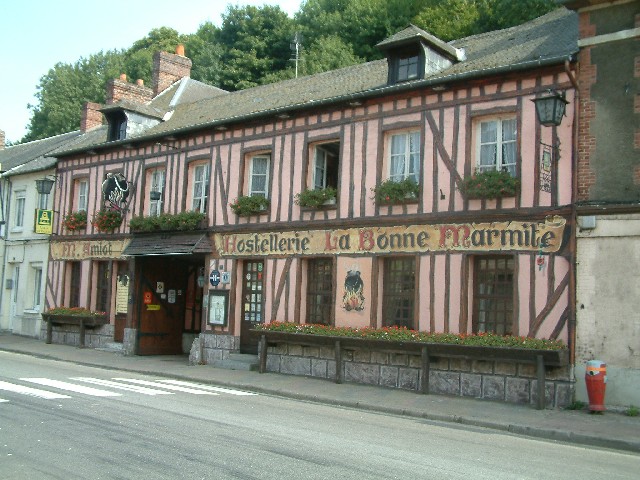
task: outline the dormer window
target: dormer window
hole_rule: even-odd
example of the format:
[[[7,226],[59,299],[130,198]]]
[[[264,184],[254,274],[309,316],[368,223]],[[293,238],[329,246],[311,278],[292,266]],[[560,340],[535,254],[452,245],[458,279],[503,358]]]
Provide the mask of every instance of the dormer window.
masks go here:
[[[415,52],[404,52],[399,55],[397,61],[397,81],[399,82],[406,81],[418,78],[420,59],[419,54],[416,50]]]
[[[108,141],[124,140],[126,138],[127,124],[127,118],[126,114],[122,111],[109,112],[106,116],[109,124]]]

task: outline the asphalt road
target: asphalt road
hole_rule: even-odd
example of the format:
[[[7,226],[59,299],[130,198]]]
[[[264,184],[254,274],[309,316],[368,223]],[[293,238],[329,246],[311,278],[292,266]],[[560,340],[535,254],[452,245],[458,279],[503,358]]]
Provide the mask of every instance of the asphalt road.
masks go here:
[[[0,352],[0,479],[248,479],[524,479],[636,479],[640,466],[639,455],[537,440],[479,428],[455,427],[426,421],[315,404],[227,389],[216,389],[113,370],[106,370]]]

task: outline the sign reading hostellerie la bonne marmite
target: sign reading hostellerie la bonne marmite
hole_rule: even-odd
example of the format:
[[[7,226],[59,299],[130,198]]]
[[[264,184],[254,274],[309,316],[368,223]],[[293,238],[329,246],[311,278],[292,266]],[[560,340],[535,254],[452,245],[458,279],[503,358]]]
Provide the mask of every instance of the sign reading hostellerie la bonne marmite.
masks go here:
[[[238,256],[332,255],[349,254],[418,253],[449,251],[469,252],[515,251],[553,253],[561,248],[566,221],[563,217],[554,216],[543,221],[514,221],[483,223],[439,224],[381,227],[364,227],[348,229],[275,232],[248,234],[214,234],[216,250],[221,257]]]

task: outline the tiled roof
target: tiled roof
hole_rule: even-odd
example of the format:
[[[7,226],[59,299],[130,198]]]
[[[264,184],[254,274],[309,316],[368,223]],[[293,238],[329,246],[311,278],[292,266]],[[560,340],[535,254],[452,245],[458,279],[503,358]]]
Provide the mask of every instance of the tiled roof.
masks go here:
[[[44,170],[55,165],[56,161],[55,157],[50,156],[51,152],[61,147],[66,146],[71,143],[81,135],[81,131],[75,131],[48,138],[8,147],[4,149],[0,150],[0,161],[1,169],[5,172],[2,176],[10,176],[28,172]]]
[[[151,139],[192,130],[271,116],[280,112],[288,112],[360,98],[367,98],[465,79],[480,78],[501,72],[530,68],[547,64],[560,64],[577,52],[578,26],[576,14],[564,8],[560,8],[548,14],[519,26],[464,38],[450,43],[452,47],[465,50],[466,59],[434,74],[428,78],[387,86],[387,60],[380,60],[313,75],[229,93],[218,91],[216,95],[176,105],[172,115],[165,121],[126,141],[110,142],[110,147],[136,140]],[[106,129],[100,142],[88,143],[96,139],[84,138],[82,144],[63,149],[62,154],[77,152],[82,148],[105,146]],[[160,109],[160,101],[164,101],[164,108],[170,108],[165,99],[158,99],[158,103],[150,102],[155,107]],[[183,90],[189,90],[189,84]]]

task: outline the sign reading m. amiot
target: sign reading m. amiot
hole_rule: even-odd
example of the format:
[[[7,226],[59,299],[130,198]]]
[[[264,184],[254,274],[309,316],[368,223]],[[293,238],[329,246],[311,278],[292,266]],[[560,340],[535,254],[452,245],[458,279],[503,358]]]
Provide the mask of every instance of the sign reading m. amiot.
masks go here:
[[[53,217],[54,213],[53,210],[40,209],[36,209],[35,217],[34,232],[38,234],[49,234],[49,235],[53,233]]]
[[[512,221],[484,223],[458,223],[381,227],[366,227],[347,229],[260,233],[250,234],[214,234],[216,250],[221,257],[238,256],[326,255],[355,254],[414,253],[453,251],[464,252],[519,251],[553,253],[561,249],[566,221],[564,217],[554,216],[542,221]]]

